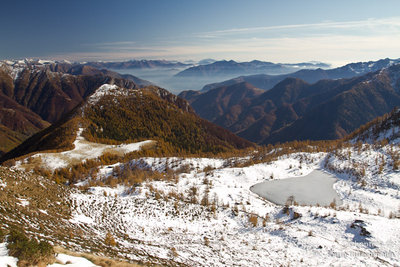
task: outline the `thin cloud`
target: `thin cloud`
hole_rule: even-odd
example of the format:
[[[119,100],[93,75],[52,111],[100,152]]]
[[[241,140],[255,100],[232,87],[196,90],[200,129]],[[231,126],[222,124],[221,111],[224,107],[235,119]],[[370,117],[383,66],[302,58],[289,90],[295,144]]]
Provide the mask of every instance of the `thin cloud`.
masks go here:
[[[138,43],[135,41],[120,41],[116,42],[110,42],[92,43],[88,43],[83,45],[90,46],[107,47],[123,46],[128,45],[134,45]]]
[[[300,24],[280,25],[260,27],[240,28],[234,28],[230,29],[213,31],[209,32],[204,32],[195,34],[195,36],[205,38],[211,38],[220,36],[233,35],[265,32],[275,30],[292,30],[301,29],[305,30],[307,29],[312,30],[343,29],[362,29],[360,28],[382,30],[382,27],[389,28],[393,30],[400,30],[400,17],[391,17],[393,18],[380,19],[370,18],[372,19],[353,21],[337,22],[331,21],[316,23],[304,24]]]

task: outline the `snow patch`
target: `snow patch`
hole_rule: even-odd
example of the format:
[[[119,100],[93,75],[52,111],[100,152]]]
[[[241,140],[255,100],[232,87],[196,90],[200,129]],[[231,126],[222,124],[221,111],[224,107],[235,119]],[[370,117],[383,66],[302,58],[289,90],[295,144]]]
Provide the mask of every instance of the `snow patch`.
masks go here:
[[[40,212],[44,214],[48,215],[48,212],[45,210],[39,209]]]
[[[85,258],[81,257],[72,256],[59,253],[56,258],[58,260],[57,261],[61,262],[61,264],[57,263],[49,265],[47,266],[50,267],[66,267],[64,266],[73,267],[92,267],[99,266],[94,264],[93,263]]]
[[[7,243],[0,243],[0,267],[17,267],[17,265],[18,259],[14,257],[8,255]]]
[[[81,162],[87,159],[91,159],[96,158],[100,156],[106,151],[113,152],[119,154],[123,154],[135,151],[140,150],[142,146],[153,143],[155,141],[149,140],[135,143],[116,145],[109,145],[97,143],[86,141],[82,135],[83,128],[79,128],[77,133],[77,137],[73,144],[75,146],[73,150],[66,151],[57,153],[39,153],[32,156],[33,157],[40,157],[43,166],[49,169],[54,170],[60,168],[67,167],[69,164]],[[22,165],[18,165],[20,169]]]
[[[24,207],[29,205],[31,203],[27,200],[22,198],[19,198],[17,199],[21,202],[17,205],[20,205]]]
[[[74,216],[69,220],[71,223],[78,224],[84,223],[85,224],[93,224],[94,222],[95,221],[91,218],[82,214],[74,214]]]

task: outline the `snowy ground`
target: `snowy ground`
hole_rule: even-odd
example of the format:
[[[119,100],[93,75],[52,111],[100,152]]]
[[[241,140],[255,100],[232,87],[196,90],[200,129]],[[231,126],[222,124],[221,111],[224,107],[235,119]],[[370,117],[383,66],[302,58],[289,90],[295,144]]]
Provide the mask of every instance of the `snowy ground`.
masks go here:
[[[286,210],[257,196],[249,190],[250,186],[268,180],[304,176],[319,168],[329,170],[335,165],[346,169],[345,165],[354,162],[369,162],[376,153],[380,156],[386,152],[370,150],[359,153],[353,149],[351,160],[333,156],[328,157],[326,153],[300,153],[284,156],[274,162],[258,164],[243,168],[229,167],[229,160],[213,159],[146,158],[131,163],[161,171],[167,169],[177,169],[189,165],[190,172],[180,174],[177,181],[149,181],[135,188],[129,188],[121,185],[114,188],[104,187],[92,187],[85,193],[76,193],[71,196],[73,200],[73,217],[70,221],[85,229],[90,228],[104,239],[107,231],[111,232],[120,249],[119,255],[135,260],[145,260],[150,256],[194,266],[263,266],[272,265],[377,266],[398,264],[400,249],[400,221],[392,214],[398,215],[400,204],[398,189],[400,184],[399,174],[386,165],[381,175],[375,175],[375,164],[366,165],[365,182],[363,186],[348,173],[335,171],[339,179],[333,186],[343,201],[343,205],[326,207],[292,206]],[[111,168],[103,167],[99,175],[112,175]],[[349,151],[343,151],[347,156]]]
[[[56,257],[56,263],[48,265],[50,267],[60,267],[64,266],[73,267],[93,267],[97,266],[88,260],[82,257],[77,257],[64,254],[57,254]],[[8,255],[7,243],[0,243],[0,267],[17,267],[17,265],[18,259],[14,257]]]
[[[8,244],[4,243],[0,243],[0,267],[9,267],[7,266],[13,267],[17,267],[17,258],[16,258],[9,256],[8,255],[8,250],[6,246]]]
[[[77,134],[77,138],[74,142],[75,149],[58,153],[38,153],[32,156],[31,162],[35,159],[39,159],[41,166],[52,170],[60,168],[66,167],[71,164],[76,164],[84,160],[97,158],[106,152],[122,155],[130,152],[139,150],[143,146],[150,143],[155,142],[150,140],[135,143],[116,145],[108,145],[86,141],[82,135],[83,128],[80,128]],[[28,164],[29,159],[25,159],[24,162],[17,162],[17,167],[22,168]]]
[[[50,267],[61,267],[65,266],[72,267],[92,267],[99,266],[94,264],[88,260],[82,257],[77,257],[64,254],[57,254],[56,261],[58,263],[55,263],[47,266]]]
[[[333,153],[296,153],[282,156],[273,162],[256,164],[246,167],[234,167],[236,162],[244,159],[184,158],[144,158],[133,160],[126,165],[118,163],[110,166],[101,166],[97,179],[102,180],[115,174],[114,168],[121,169],[129,167],[164,172],[166,178],[171,171],[175,172],[170,179],[149,180],[133,186],[119,184],[113,187],[101,186],[86,188],[88,182],[83,181],[78,184],[84,186],[85,190],[75,190],[70,194],[72,215],[67,222],[82,230],[81,240],[89,239],[104,246],[107,233],[112,235],[117,245],[109,248],[118,257],[140,262],[166,263],[174,265],[178,263],[190,266],[267,266],[272,265],[323,266],[398,266],[400,251],[400,172],[395,163],[400,154],[399,145],[374,146],[365,144],[341,149]],[[339,178],[332,186],[341,200],[330,206],[291,206],[287,208],[272,203],[250,191],[250,187],[258,183],[295,177],[305,177],[318,168]],[[75,149],[57,154],[78,160],[97,155],[97,151],[105,151],[93,145],[85,148],[86,141],[79,134],[75,144]],[[53,168],[59,166],[60,155],[49,155],[47,164]],[[132,144],[121,149],[139,149],[141,144]],[[26,199],[18,198],[19,205],[27,205]],[[72,242],[64,242],[58,245],[73,246]],[[42,161],[46,163],[46,154],[41,154]],[[8,185],[0,181],[1,188]],[[40,210],[41,214],[45,215],[46,210]],[[0,251],[3,258],[7,254]]]

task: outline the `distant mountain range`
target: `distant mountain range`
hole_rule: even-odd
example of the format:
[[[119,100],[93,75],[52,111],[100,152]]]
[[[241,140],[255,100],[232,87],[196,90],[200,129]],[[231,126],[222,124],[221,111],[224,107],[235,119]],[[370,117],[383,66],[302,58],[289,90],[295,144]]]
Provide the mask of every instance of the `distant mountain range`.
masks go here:
[[[313,62],[309,63],[289,64],[274,63],[270,62],[266,62],[255,60],[248,62],[237,62],[233,60],[228,61],[225,60],[221,61],[217,61],[210,64],[195,66],[189,68],[182,71],[175,75],[177,77],[194,77],[198,78],[205,77],[224,77],[228,76],[233,77],[239,75],[262,74],[281,74],[290,73],[300,69],[309,69],[324,68],[328,68],[331,66],[324,63],[319,63]]]
[[[85,65],[91,66],[100,69],[144,69],[165,68],[183,68],[192,66],[193,64],[182,63],[177,61],[157,60],[129,60],[131,61],[113,62],[92,62],[82,63]]]
[[[351,63],[341,67],[330,69],[304,69],[291,73],[283,75],[274,75],[262,74],[243,76],[221,82],[205,85],[201,91],[204,92],[211,89],[243,82],[248,82],[258,88],[266,90],[270,89],[281,81],[289,77],[298,78],[310,83],[313,83],[323,79],[332,79],[349,78],[362,75],[367,73],[372,72],[391,66],[391,65],[400,63],[400,59],[389,59],[387,58],[382,60],[365,62]]]
[[[200,90],[204,85],[229,79],[239,75],[262,74],[284,74],[294,72],[303,69],[307,69],[326,68],[331,67],[327,64],[318,62],[314,62],[293,64],[284,64],[258,61],[256,60],[249,62],[236,62],[232,60],[228,61],[225,60],[219,61],[212,59],[205,59],[198,61],[187,61],[183,62],[162,60],[135,60],[115,62],[86,62],[81,64],[99,69],[117,70],[119,72],[129,73],[153,82],[158,85],[174,92],[180,92],[184,90]]]
[[[335,139],[340,138],[351,132],[361,125],[392,110],[396,106],[400,105],[400,64],[394,65],[398,60],[394,61],[386,59],[378,62],[350,64],[327,73],[340,73],[339,70],[350,70],[357,74],[377,67],[378,71],[347,79],[323,80],[310,84],[298,78],[287,78],[280,82],[271,89],[261,94],[254,84],[244,82],[240,79],[235,83],[215,88],[206,92],[185,92],[180,95],[187,99],[200,116],[226,128],[242,137],[257,143],[262,144],[309,139],[314,140]],[[378,69],[384,65],[388,68]],[[210,107],[216,107],[213,111]]]

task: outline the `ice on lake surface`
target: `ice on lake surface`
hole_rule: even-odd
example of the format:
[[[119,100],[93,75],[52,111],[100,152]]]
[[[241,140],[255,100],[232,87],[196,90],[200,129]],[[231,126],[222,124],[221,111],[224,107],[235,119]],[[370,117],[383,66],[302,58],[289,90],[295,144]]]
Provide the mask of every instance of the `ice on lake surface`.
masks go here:
[[[338,205],[342,204],[340,197],[334,189],[333,186],[337,179],[334,175],[319,170],[316,170],[305,176],[268,181],[256,184],[250,187],[251,191],[273,203],[280,205],[285,205],[290,197],[293,196],[295,201],[300,205],[309,205],[314,206],[318,205],[323,206],[327,206],[334,201]]]

